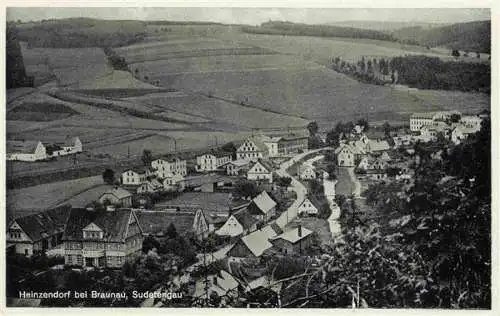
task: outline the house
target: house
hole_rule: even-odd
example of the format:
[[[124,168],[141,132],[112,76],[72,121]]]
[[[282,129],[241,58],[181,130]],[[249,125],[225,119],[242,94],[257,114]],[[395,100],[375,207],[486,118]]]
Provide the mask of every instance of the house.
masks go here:
[[[69,215],[64,232],[63,238],[65,254],[65,264],[86,267],[97,267],[120,268],[126,260],[133,258],[142,252],[143,232],[136,215],[135,212],[129,209],[121,209],[110,211],[99,211],[83,209],[72,209]]]
[[[321,208],[321,204],[320,203],[314,195],[310,194],[309,193],[303,201],[302,201],[298,207],[298,214],[300,215],[317,216]]]
[[[382,180],[387,178],[387,173],[385,169],[371,169],[367,171],[367,175],[373,180]]]
[[[191,233],[198,239],[200,240],[207,237],[211,233],[215,231],[217,225],[221,222],[221,218],[211,215],[202,209],[197,209],[194,213],[192,212],[181,211],[175,212],[144,210],[139,210],[135,211],[144,235],[163,236],[170,225],[173,224],[180,235]]]
[[[304,164],[302,168],[300,168],[300,176],[299,174],[300,179],[304,180],[308,180],[315,179],[317,175],[314,167],[308,164]]]
[[[482,119],[478,116],[471,115],[461,116],[460,122],[462,126],[467,128],[476,129],[478,132],[481,128]]]
[[[272,248],[273,244],[270,243],[266,234],[261,230],[257,230],[244,236],[236,242],[227,254],[227,257],[246,258],[258,258],[268,249]]]
[[[370,162],[370,158],[367,156],[363,156],[365,157],[362,157],[357,166],[357,169],[361,169],[365,170],[369,169],[371,163]]]
[[[270,241],[274,247],[284,254],[301,254],[311,245],[312,235],[312,231],[308,230],[309,229],[302,227],[299,223],[298,227],[288,230],[281,234],[270,239]]]
[[[304,135],[294,134],[288,134],[288,135],[277,137],[263,137],[264,144],[268,147],[269,155],[270,157],[274,157],[287,156],[292,154],[296,154],[308,150],[308,136]]]
[[[148,180],[137,187],[137,194],[153,193],[162,191],[163,189],[163,184],[161,183],[156,179],[151,179],[153,180]]]
[[[233,237],[242,235],[246,235],[257,230],[257,223],[259,222],[255,217],[251,216],[247,210],[243,209],[232,214],[229,217],[222,227],[216,231],[216,234],[222,236],[229,236]]]
[[[237,160],[246,159],[253,160],[251,161],[256,161],[257,159],[267,157],[269,154],[268,148],[263,142],[261,137],[253,136],[246,139],[243,143],[237,150],[236,154],[237,156]]]
[[[132,204],[132,194],[130,193],[126,190],[119,187],[116,187],[111,190],[102,194],[99,198],[98,201],[99,203],[104,204],[103,205],[107,203],[112,205],[126,207],[130,207]]]
[[[371,170],[384,170],[386,169],[388,165],[386,161],[383,160],[379,157],[378,157],[370,164],[368,169]]]
[[[202,155],[197,157],[196,160],[197,164],[196,165],[196,171],[200,172],[205,171],[214,171],[218,170],[218,169],[231,161],[231,154],[224,152],[220,152],[216,153],[211,153]]]
[[[178,175],[185,177],[187,174],[187,167],[186,160],[182,160],[178,158],[177,158],[167,160],[163,159],[157,159],[151,162],[151,167],[156,175],[160,178],[163,179],[173,174]]]
[[[387,151],[385,151],[380,155],[379,159],[383,161],[388,162],[392,161],[392,159],[390,155],[389,155]]]
[[[457,145],[464,141],[466,139],[471,135],[476,133],[477,132],[476,128],[472,128],[462,127],[459,126],[454,128],[451,134],[451,141]]]
[[[196,298],[206,297],[206,292],[210,293],[215,292],[223,300],[229,298],[235,298],[238,296],[240,282],[232,275],[225,270],[221,270],[215,274],[207,275],[207,279],[198,279],[195,286],[195,290],[192,296]]]
[[[247,179],[250,180],[263,180],[268,182],[271,183],[273,182],[273,169],[271,165],[267,162],[261,159],[259,159],[251,165],[247,173]]]
[[[337,162],[338,166],[343,167],[354,167],[355,165],[355,160],[365,154],[365,151],[358,147],[351,144],[341,144],[335,151],[336,156],[337,154]]]
[[[136,186],[146,182],[148,181],[148,177],[152,177],[153,173],[149,168],[143,168],[145,167],[142,168],[130,169],[123,172],[122,175],[122,184],[125,185],[132,185]]]
[[[62,147],[69,154],[82,152],[83,151],[83,147],[82,143],[79,138],[80,137],[73,137],[67,140],[66,140]]]
[[[235,176],[239,175],[243,173],[246,174],[246,173],[249,169],[250,168],[251,160],[247,159],[241,159],[243,160],[238,160],[230,161],[230,162],[226,164],[226,171],[227,175],[231,176]]]
[[[170,173],[165,173],[161,174],[163,175],[162,181],[163,189],[167,191],[176,191],[180,192],[183,191],[185,186],[184,181],[184,177],[179,174],[175,173],[172,173],[168,172]]]
[[[272,199],[266,191],[263,191],[253,199],[247,208],[249,213],[260,221],[265,223],[269,221],[275,214],[276,208],[277,203]]]
[[[6,146],[7,144],[7,148],[6,160],[13,160],[30,162],[44,160],[48,158],[47,152],[45,147],[42,142],[38,141],[14,141],[8,140]]]
[[[437,112],[417,113],[411,114],[410,121],[410,130],[413,132],[419,131],[423,126],[432,125],[438,121],[444,122],[451,118],[454,115],[461,115],[461,113],[457,111],[441,111]]]
[[[64,230],[64,226],[71,209],[71,205],[65,205],[56,208],[29,215],[14,219],[8,226],[6,237],[7,246],[13,247],[15,253],[30,256],[36,253],[41,253],[54,248],[61,244]]]

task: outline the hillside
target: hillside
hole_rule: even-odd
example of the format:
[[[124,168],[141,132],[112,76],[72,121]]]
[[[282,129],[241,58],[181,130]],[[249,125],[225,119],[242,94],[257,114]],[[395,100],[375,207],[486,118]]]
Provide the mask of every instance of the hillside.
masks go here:
[[[421,27],[424,29],[426,29],[445,26],[447,24],[443,24],[419,22],[409,21],[411,22],[401,21],[384,21],[354,20],[349,21],[341,21],[337,22],[327,23],[327,25],[330,25],[342,27],[347,27],[364,29],[368,29],[380,31],[395,31],[399,29],[413,27]]]
[[[391,35],[400,41],[427,46],[443,46],[452,49],[466,50],[483,53],[491,53],[491,21],[474,21],[476,22],[461,23],[449,25],[441,27],[426,29],[420,26],[408,27],[393,31]]]

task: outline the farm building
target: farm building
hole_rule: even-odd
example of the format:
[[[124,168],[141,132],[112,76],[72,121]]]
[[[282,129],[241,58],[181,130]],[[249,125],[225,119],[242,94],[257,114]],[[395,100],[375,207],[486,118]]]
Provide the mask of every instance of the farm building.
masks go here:
[[[228,257],[245,258],[257,258],[261,256],[266,250],[271,249],[273,245],[269,242],[268,237],[262,230],[257,230],[243,237],[237,241],[227,254]]]
[[[308,150],[308,136],[302,135],[289,134],[284,136],[276,137],[269,137],[265,136],[262,138],[265,145],[268,147],[269,155],[271,157],[287,156],[293,154],[299,153]]]
[[[311,244],[312,231],[299,225],[298,227],[294,228],[274,237],[270,240],[274,247],[284,254],[302,254]]]
[[[127,170],[122,173],[122,184],[127,185],[137,185],[148,182],[148,177],[149,177],[153,175],[153,173],[150,169],[146,167],[142,167],[142,168],[131,169]]]
[[[46,148],[42,142],[38,141],[17,141],[7,140],[7,148],[6,160],[13,160],[30,162],[44,160],[48,158]]]
[[[479,131],[481,127],[482,119],[478,116],[470,115],[466,115],[468,116],[462,116],[460,120],[460,124],[464,127],[468,128],[475,129],[478,131]]]
[[[196,160],[197,163],[195,168],[197,172],[206,171],[215,171],[217,170],[231,161],[231,154],[224,152],[220,152],[216,153],[211,153],[202,155],[197,157]]]
[[[168,160],[162,159],[157,159],[151,162],[151,167],[156,175],[160,178],[165,178],[172,174],[179,175],[185,177],[187,174],[187,169],[186,160],[181,160],[177,158]]]
[[[233,237],[242,235],[246,235],[257,230],[257,226],[258,220],[249,214],[249,213],[246,209],[242,209],[230,215],[228,219],[220,229],[216,231],[216,234],[222,236],[229,236]]]
[[[244,173],[245,174],[249,169],[251,162],[251,160],[245,159],[240,159],[242,160],[238,160],[230,161],[230,162],[226,164],[226,171],[227,175],[232,176],[236,176]]]
[[[248,212],[260,221],[265,223],[269,221],[275,214],[276,208],[276,203],[269,195],[266,191],[263,191],[252,200],[248,207]]]
[[[250,180],[263,180],[268,182],[271,183],[273,182],[273,169],[271,165],[267,162],[261,159],[258,159],[249,169],[247,173],[247,179]]]
[[[127,209],[121,209],[110,211],[97,211],[82,209],[72,209],[68,218],[63,237],[65,253],[65,264],[86,267],[100,267],[119,268],[123,265],[125,261],[140,254],[142,250],[143,232],[134,211]]]
[[[301,215],[315,216],[318,215],[319,211],[321,208],[321,204],[314,195],[309,194],[302,202],[299,206],[298,209],[298,214]]]
[[[46,147],[47,155],[51,157],[65,156],[68,155],[79,153],[83,151],[83,146],[79,138],[80,137],[72,137],[74,138],[70,138],[63,143],[59,144],[59,143],[47,145]]]
[[[132,204],[132,194],[127,191],[127,190],[117,187],[115,187],[115,188],[101,195],[98,200],[100,204],[105,204],[105,202],[107,202],[112,205],[120,206],[125,207],[130,207]]]
[[[207,237],[210,233],[215,231],[216,227],[221,224],[222,219],[210,215],[201,209],[197,209],[196,212],[185,212],[181,211],[177,212],[153,211],[147,210],[139,210],[135,211],[144,234],[156,236],[163,236],[168,228],[172,223],[175,227],[177,232],[181,235],[192,233],[199,239]]]
[[[390,145],[389,144],[386,140],[369,140],[369,141],[366,145],[366,151],[369,152],[378,152],[385,151],[390,149]]]
[[[11,246],[15,249],[15,253],[30,256],[36,253],[43,252],[54,248],[61,244],[64,230],[65,223],[71,209],[71,205],[64,205],[64,206],[17,218],[11,222],[8,226],[6,237],[7,246]]]
[[[254,161],[258,160],[256,159],[267,157],[269,154],[268,147],[264,143],[261,138],[262,137],[253,136],[246,139],[242,145],[238,148],[236,153],[237,155],[237,160],[248,159]]]

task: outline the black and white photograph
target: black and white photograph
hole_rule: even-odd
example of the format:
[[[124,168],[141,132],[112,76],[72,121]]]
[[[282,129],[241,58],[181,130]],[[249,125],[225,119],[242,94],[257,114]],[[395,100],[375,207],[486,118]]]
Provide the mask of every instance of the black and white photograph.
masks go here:
[[[495,305],[492,277],[497,268],[492,245],[492,94],[492,40],[492,13],[490,8],[188,7],[12,7],[6,7],[5,34],[5,124],[3,170],[5,174],[4,243],[5,308],[126,308],[341,309],[345,311],[382,309],[491,310]]]

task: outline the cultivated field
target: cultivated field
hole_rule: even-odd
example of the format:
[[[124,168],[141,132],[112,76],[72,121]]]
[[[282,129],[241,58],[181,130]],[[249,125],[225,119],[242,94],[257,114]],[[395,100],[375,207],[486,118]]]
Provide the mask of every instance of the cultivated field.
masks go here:
[[[54,207],[68,199],[89,189],[103,185],[103,181],[101,176],[95,176],[73,180],[49,183],[21,189],[7,190],[6,206],[8,219],[37,212],[49,208]]]

